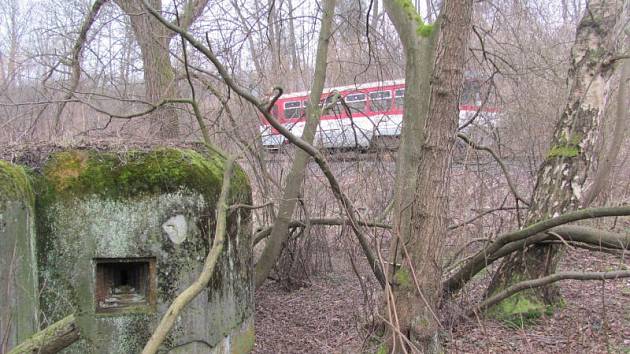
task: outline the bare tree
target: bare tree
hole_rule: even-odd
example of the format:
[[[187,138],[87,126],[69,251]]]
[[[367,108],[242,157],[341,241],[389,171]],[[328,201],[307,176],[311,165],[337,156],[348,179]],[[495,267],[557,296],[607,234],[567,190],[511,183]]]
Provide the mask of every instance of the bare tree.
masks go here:
[[[439,347],[437,310],[440,298],[441,260],[443,244],[447,229],[446,213],[447,209],[448,169],[459,117],[459,93],[462,87],[464,62],[472,16],[472,1],[446,1],[436,25],[425,25],[410,2],[385,2],[385,8],[396,27],[405,48],[407,64],[406,70],[405,123],[398,164],[398,191],[396,203],[395,236],[390,246],[391,268],[391,293],[386,294],[391,324],[395,326],[392,352],[401,352],[416,346],[423,352],[439,352]],[[429,87],[419,87],[423,81]],[[424,105],[412,102],[423,102],[427,96]],[[437,39],[435,50],[432,42]]]

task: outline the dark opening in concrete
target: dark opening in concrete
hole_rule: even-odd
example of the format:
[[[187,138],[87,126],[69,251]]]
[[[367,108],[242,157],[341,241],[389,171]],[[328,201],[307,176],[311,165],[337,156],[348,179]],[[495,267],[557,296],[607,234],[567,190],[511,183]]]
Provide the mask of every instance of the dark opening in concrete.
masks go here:
[[[96,313],[124,312],[132,308],[136,310],[140,307],[145,307],[150,310],[155,304],[156,294],[156,279],[155,258],[94,258],[96,269],[95,293],[96,297]]]

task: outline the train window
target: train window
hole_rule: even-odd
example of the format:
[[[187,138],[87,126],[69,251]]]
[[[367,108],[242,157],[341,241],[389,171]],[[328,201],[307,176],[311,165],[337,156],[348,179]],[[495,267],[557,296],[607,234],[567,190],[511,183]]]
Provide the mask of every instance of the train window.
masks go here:
[[[463,88],[461,97],[459,102],[464,105],[481,105],[481,84],[477,81],[466,81]]]
[[[302,110],[301,103],[300,101],[291,101],[289,102],[285,102],[284,105],[284,114],[286,119],[295,119],[300,118],[302,114]]]
[[[360,93],[356,93],[354,94],[350,94],[348,95],[344,98],[346,102],[352,113],[359,112],[363,112],[365,111],[366,99],[366,94]]]
[[[370,93],[371,109],[372,112],[385,112],[391,110],[391,91],[379,91]]]
[[[395,105],[397,109],[403,109],[405,89],[399,89],[395,91]]]

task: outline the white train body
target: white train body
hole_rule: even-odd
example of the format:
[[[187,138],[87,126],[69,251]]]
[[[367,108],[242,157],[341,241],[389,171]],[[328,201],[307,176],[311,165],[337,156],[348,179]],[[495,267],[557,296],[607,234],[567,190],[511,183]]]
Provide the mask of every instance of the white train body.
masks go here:
[[[333,106],[322,115],[315,136],[315,144],[320,147],[329,148],[367,148],[383,137],[396,137],[400,135],[403,122],[403,102],[405,87],[404,80],[396,80],[349,86],[337,87],[325,89],[321,99],[321,105]],[[304,129],[306,106],[308,99],[308,92],[298,92],[281,96],[272,109],[273,116],[294,135],[301,136]],[[496,118],[496,109],[482,106],[479,97],[478,82],[468,80],[466,83],[462,97],[463,102],[460,106],[460,125],[466,123],[474,117],[476,122],[493,123]],[[276,148],[286,143],[286,138],[273,128],[267,121],[263,120],[260,129],[263,147]],[[339,93],[346,104],[332,104],[333,93]]]

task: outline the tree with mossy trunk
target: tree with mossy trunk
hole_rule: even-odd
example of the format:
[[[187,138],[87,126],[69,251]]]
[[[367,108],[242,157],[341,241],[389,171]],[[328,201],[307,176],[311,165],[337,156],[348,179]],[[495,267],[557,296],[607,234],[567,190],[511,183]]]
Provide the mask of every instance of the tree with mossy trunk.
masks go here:
[[[390,351],[395,352],[405,352],[417,349],[423,352],[438,352],[440,347],[438,335],[439,320],[436,314],[441,294],[441,259],[443,243],[447,230],[447,207],[448,175],[451,152],[456,134],[459,114],[459,95],[463,81],[464,63],[472,17],[472,0],[450,0],[444,2],[441,13],[436,23],[432,25],[424,23],[411,2],[406,0],[384,1],[385,8],[399,34],[405,52],[406,64],[406,87],[401,145],[398,158],[394,226],[395,235],[390,246],[390,281],[386,289],[387,304],[392,337]]]
[[[568,83],[569,88],[567,102],[556,125],[549,150],[537,174],[537,179],[525,225],[529,225],[587,206],[585,198],[589,174],[595,167],[601,125],[608,96],[607,87],[615,66],[615,54],[617,42],[617,32],[623,7],[623,0],[593,0],[587,3],[586,11],[577,28],[576,38],[571,53]],[[554,273],[562,254],[562,245],[536,243],[511,254],[502,261],[488,289],[488,295],[494,294],[517,282],[540,278]],[[513,315],[523,316],[529,313],[540,313],[546,306],[559,304],[561,299],[557,286],[551,284],[539,288],[518,293],[500,303],[491,313],[501,317]]]

